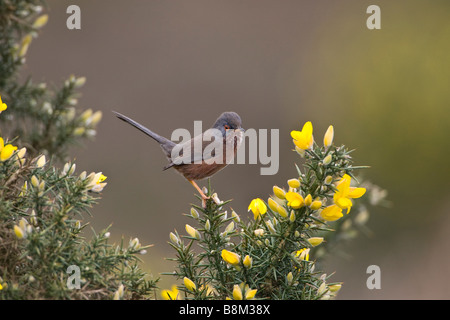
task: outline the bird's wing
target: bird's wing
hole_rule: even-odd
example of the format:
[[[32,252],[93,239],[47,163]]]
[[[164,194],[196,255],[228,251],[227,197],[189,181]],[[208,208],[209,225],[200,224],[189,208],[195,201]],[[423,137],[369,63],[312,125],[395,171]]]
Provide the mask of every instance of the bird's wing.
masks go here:
[[[176,145],[172,150],[171,164],[169,166],[182,164],[199,163],[220,156],[223,152],[223,139],[219,132],[207,130],[203,134],[199,135],[188,141]]]

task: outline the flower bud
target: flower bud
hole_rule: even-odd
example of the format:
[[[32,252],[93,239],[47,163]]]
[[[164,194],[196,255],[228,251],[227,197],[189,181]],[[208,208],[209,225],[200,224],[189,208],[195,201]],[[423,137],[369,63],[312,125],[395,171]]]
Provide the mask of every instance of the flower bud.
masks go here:
[[[234,266],[239,264],[240,260],[240,256],[237,254],[233,252],[223,249],[221,253],[221,255],[224,261]]]
[[[281,199],[285,199],[285,191],[277,186],[274,186],[273,189],[274,194],[277,198]]]
[[[323,164],[326,166],[330,164],[332,160],[332,154],[328,154],[323,160]]]
[[[324,238],[322,237],[312,237],[308,239],[308,242],[314,247],[320,244],[324,241]]]
[[[316,200],[312,202],[310,206],[310,207],[312,210],[316,210],[320,209],[322,205],[322,201],[318,200]]]
[[[134,238],[134,239],[130,241],[129,245],[129,249],[132,250],[138,250],[141,246],[141,245],[138,238]]]
[[[26,238],[26,234],[24,230],[22,230],[19,226],[15,225],[14,226],[14,232],[17,238],[19,239]]]
[[[294,222],[295,220],[296,219],[294,210],[292,210],[289,217],[290,222]]]
[[[304,203],[306,206],[310,206],[312,203],[312,197],[309,193],[304,199]]]
[[[258,229],[254,230],[255,237],[256,236],[263,236],[264,234],[264,230],[262,229]]]
[[[300,187],[300,181],[297,179],[292,179],[288,180],[288,185],[292,188],[296,189]]]
[[[289,272],[286,277],[287,282],[290,286],[292,284],[293,280],[293,276],[292,272]]]
[[[34,22],[32,26],[33,28],[38,29],[43,28],[41,27],[45,26],[48,21],[48,15],[46,14],[39,16]]]
[[[271,198],[268,198],[267,204],[268,203],[270,209],[274,212],[278,212],[278,205],[279,207],[278,203]]]
[[[34,174],[31,178],[31,183],[34,187],[38,187],[39,185],[39,181],[38,179]]]
[[[192,217],[195,219],[198,219],[199,218],[199,214],[197,210],[193,208],[191,208],[190,212]]]
[[[170,232],[169,237],[172,243],[178,245],[180,242],[179,238],[172,232]]]
[[[250,269],[252,266],[252,258],[248,255],[246,255],[243,261],[243,264],[245,268]]]
[[[210,224],[210,220],[208,219],[205,223],[205,229],[206,231],[210,231],[210,226],[211,228]]]
[[[234,229],[234,223],[232,220],[227,226],[225,229],[225,234],[231,233]]]
[[[333,142],[334,136],[334,129],[332,125],[330,125],[327,130],[324,136],[324,144],[325,148],[327,148],[331,146]]]
[[[232,209],[231,215],[234,221],[236,222],[240,222],[240,218],[238,214]]]
[[[277,212],[284,218],[288,217],[288,213],[286,209],[283,206],[279,205],[278,208]]]
[[[194,228],[188,224],[186,224],[185,228],[187,233],[193,238],[197,239],[198,241],[201,237],[200,234],[197,229]]]
[[[188,290],[192,292],[196,291],[196,286],[194,282],[188,278],[186,277],[184,277],[183,281],[185,286]]]
[[[233,293],[232,291],[233,299],[236,300],[243,300],[243,296],[241,288],[240,289],[239,285],[234,285],[233,288]]]

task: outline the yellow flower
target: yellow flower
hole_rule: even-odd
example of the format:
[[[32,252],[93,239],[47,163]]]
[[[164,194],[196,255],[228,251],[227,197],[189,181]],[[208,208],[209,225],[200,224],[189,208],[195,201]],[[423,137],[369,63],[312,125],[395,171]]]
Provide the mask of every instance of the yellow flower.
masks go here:
[[[345,174],[337,186],[337,190],[333,197],[334,202],[339,208],[343,209],[347,209],[347,214],[351,211],[352,203],[351,198],[358,198],[365,194],[366,190],[365,188],[358,188],[350,187],[351,177],[347,174]]]
[[[3,138],[0,137],[0,161],[5,161],[9,159],[13,154],[16,149],[17,151],[17,146],[14,146],[10,144],[4,145],[4,141]]]
[[[313,135],[313,128],[312,123],[309,121],[304,124],[302,131],[291,131],[291,136],[293,139],[294,144],[299,148],[303,150],[306,150],[312,148],[314,140]]]
[[[194,282],[188,278],[186,277],[185,276],[183,280],[184,284],[188,290],[193,292],[196,291],[196,286]]]
[[[248,211],[252,211],[254,215],[254,219],[257,220],[259,217],[267,212],[267,207],[263,201],[259,198],[252,200],[248,208]]]
[[[7,107],[6,103],[3,103],[0,95],[0,114],[3,110],[4,112],[7,108]]]
[[[172,290],[166,289],[161,291],[161,295],[164,300],[178,300],[178,289],[176,285],[173,285],[171,289]]]
[[[332,205],[325,208],[320,212],[320,216],[326,221],[335,221],[342,217],[343,216],[342,211],[342,209],[336,205]]]
[[[221,255],[224,261],[231,265],[235,266],[239,264],[240,260],[240,256],[237,254],[233,252],[223,249],[221,253]]]
[[[327,148],[331,146],[333,142],[334,134],[334,129],[332,125],[330,125],[327,130],[324,137],[324,144],[325,148]]]
[[[257,289],[250,289],[249,286],[242,282],[238,285],[234,285],[232,294],[234,300],[253,300],[257,292]]]
[[[298,257],[300,260],[309,261],[309,255],[310,249],[308,248],[303,248],[295,252],[295,257]]]
[[[288,206],[290,206],[292,208],[297,209],[303,206],[304,205],[304,201],[303,197],[299,194],[295,192],[287,192],[286,195],[286,199],[288,202]]]

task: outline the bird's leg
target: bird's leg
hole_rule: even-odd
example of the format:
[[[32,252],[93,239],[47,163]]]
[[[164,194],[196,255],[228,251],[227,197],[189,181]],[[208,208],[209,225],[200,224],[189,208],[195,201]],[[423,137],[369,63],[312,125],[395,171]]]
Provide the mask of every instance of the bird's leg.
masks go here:
[[[209,199],[210,199],[210,197],[205,195],[198,185],[196,183],[194,180],[187,180],[197,189],[201,196],[203,201],[205,201]]]

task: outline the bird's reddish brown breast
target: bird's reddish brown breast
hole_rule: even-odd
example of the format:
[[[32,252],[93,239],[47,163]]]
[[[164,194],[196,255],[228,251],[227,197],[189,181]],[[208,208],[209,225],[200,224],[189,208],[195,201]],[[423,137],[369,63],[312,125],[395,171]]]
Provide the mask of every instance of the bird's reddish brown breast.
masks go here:
[[[183,175],[186,179],[191,180],[200,180],[211,176],[222,169],[227,166],[236,155],[238,149],[242,141],[242,135],[241,133],[237,135],[233,135],[229,137],[229,142],[233,143],[232,153],[227,155],[227,143],[225,142],[223,146],[223,152],[208,160],[207,162],[203,161],[199,164],[191,163],[186,164],[174,165],[174,168]]]

